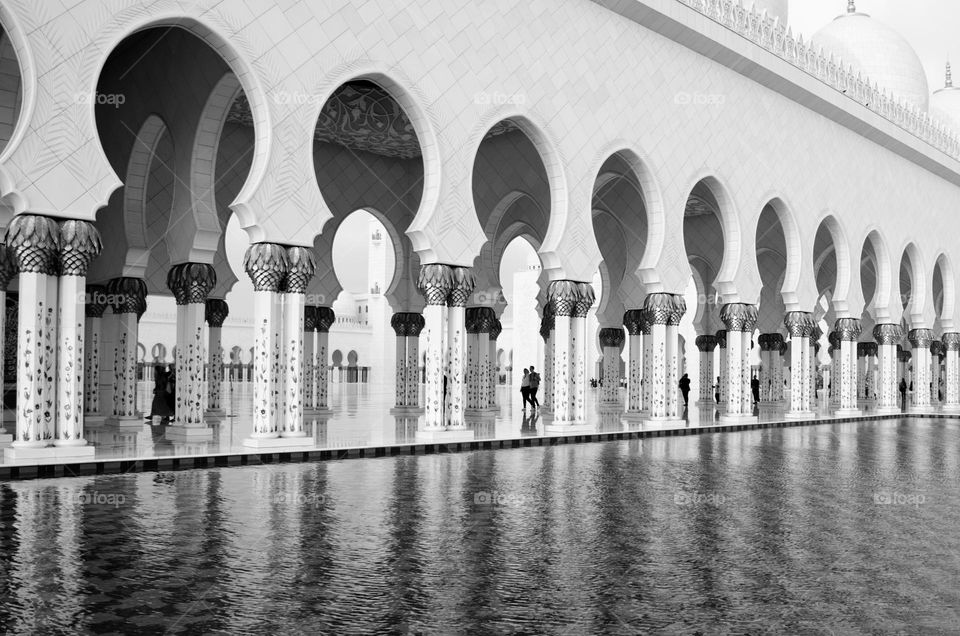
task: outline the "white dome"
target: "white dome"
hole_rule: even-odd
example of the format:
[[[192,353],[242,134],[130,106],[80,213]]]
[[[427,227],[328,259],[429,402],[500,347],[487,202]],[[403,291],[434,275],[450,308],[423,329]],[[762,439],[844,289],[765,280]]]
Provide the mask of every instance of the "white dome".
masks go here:
[[[944,88],[939,89],[934,92],[930,100],[930,114],[943,123],[952,127],[955,133],[960,133],[960,87],[953,87],[949,62],[947,65],[947,77]]]
[[[757,12],[762,13],[765,9],[770,17],[779,17],[780,23],[785,25],[788,23],[789,5],[789,0],[754,0],[753,4]],[[749,6],[749,0],[744,2],[744,6]]]
[[[919,57],[906,40],[891,28],[873,19],[867,13],[849,12],[840,16],[817,32],[811,40],[815,48],[822,47],[825,54],[840,58],[844,68],[851,66],[865,78],[894,97],[916,105],[926,111],[929,105],[929,90],[925,72]]]

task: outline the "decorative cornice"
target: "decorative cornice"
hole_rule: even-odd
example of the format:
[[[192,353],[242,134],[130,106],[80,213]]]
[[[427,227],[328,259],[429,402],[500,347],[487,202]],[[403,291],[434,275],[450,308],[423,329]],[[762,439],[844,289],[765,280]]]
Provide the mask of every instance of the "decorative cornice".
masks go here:
[[[646,296],[643,308],[643,318],[648,325],[673,325],[678,323],[686,309],[685,301],[679,296],[667,293],[651,293]]]
[[[496,318],[494,312],[494,317],[490,326],[488,336],[490,341],[496,341],[502,332],[502,324],[500,320]]]
[[[304,333],[312,333],[316,331],[317,315],[316,307],[314,306],[308,305],[304,307]],[[396,315],[391,319],[391,324],[393,327],[393,321]]]
[[[625,311],[623,318],[623,324],[630,336],[636,336],[642,334],[642,310],[638,309],[633,309]]]
[[[727,345],[727,341],[726,337],[727,335],[727,330],[718,330],[714,335],[717,345],[720,349],[726,349]]]
[[[838,335],[840,341],[849,341],[856,342],[862,333],[862,325],[860,320],[856,318],[841,318],[836,320],[835,325],[835,330]]]

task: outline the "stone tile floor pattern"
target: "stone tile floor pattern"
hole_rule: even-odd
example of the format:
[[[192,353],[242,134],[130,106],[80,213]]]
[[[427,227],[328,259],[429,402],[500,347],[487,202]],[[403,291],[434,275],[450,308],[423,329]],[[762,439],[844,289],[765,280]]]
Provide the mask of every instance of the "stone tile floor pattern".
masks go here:
[[[165,438],[166,427],[144,419],[141,424],[120,427],[103,423],[87,425],[86,438],[96,449],[95,457],[82,461],[129,460],[288,451],[335,450],[399,446],[425,442],[415,439],[422,415],[393,414],[393,386],[362,384],[332,384],[330,390],[331,415],[322,417],[307,416],[306,431],[314,440],[314,446],[282,447],[265,450],[246,447],[242,441],[250,435],[252,423],[252,386],[248,382],[224,386],[225,417],[208,420],[213,432],[212,441],[184,443],[170,441]],[[527,437],[559,437],[567,435],[686,429],[707,429],[730,424],[720,421],[717,409],[700,409],[692,402],[685,412],[683,422],[654,422],[623,417],[622,409],[597,408],[597,389],[588,389],[587,406],[590,416],[587,425],[564,430],[549,426],[549,417],[522,411],[519,393],[501,385],[497,393],[499,411],[468,417],[468,426],[474,433],[474,441],[515,439]],[[761,407],[754,410],[761,424],[785,421],[783,407]],[[139,388],[138,404],[143,407],[149,404],[153,383],[141,382]],[[825,422],[838,419],[821,406],[814,419]],[[44,463],[36,461],[4,461],[0,458],[0,467]],[[7,411],[4,420],[9,432],[13,431],[13,412]],[[864,418],[872,418],[870,411],[864,411]]]

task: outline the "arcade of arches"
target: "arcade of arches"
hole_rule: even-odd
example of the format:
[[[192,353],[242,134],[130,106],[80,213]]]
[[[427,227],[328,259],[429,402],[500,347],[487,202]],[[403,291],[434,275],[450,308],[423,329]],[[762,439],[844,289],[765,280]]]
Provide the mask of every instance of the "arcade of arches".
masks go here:
[[[562,164],[543,126],[521,109],[487,118],[468,156],[449,154],[440,176],[437,136],[417,99],[386,74],[374,71],[348,78],[323,93],[311,132],[275,121],[299,104],[266,104],[262,90],[234,55],[185,22],[177,28],[140,28],[114,46],[100,72],[95,95],[124,97],[94,100],[96,133],[84,148],[105,159],[116,177],[79,185],[88,198],[107,193],[92,215],[58,194],[28,201],[3,181],[5,238],[0,254],[0,288],[16,322],[16,420],[6,457],[80,456],[93,451],[84,438],[84,426],[142,421],[136,402],[138,327],[150,294],[176,298],[176,414],[165,435],[178,440],[210,440],[211,421],[223,415],[221,329],[231,310],[225,299],[238,281],[225,253],[225,227],[236,218],[251,238],[242,266],[252,285],[253,382],[251,448],[309,444],[309,418],[329,410],[329,330],[337,318],[330,303],[342,290],[333,263],[333,236],[350,213],[366,209],[384,225],[394,245],[392,278],[384,284],[396,341],[383,344],[394,371],[394,409],[418,417],[418,435],[427,440],[470,437],[468,417],[499,410],[495,373],[504,307],[500,266],[507,245],[522,236],[543,259],[536,297],[542,343],[542,409],[549,426],[571,430],[590,421],[591,343],[599,340],[604,378],[595,403],[627,417],[669,422],[685,417],[680,377],[692,371],[693,401],[733,422],[756,417],[753,386],[759,384],[759,402],[795,419],[812,417],[820,388],[836,414],[899,412],[901,380],[909,386],[909,410],[960,412],[960,333],[954,320],[956,283],[949,254],[919,243],[895,244],[889,228],[853,237],[837,215],[823,213],[813,225],[776,195],[751,209],[711,173],[697,178],[678,201],[666,200],[651,164],[626,143],[614,143],[592,164]],[[21,89],[4,91],[3,146],[12,142],[22,99]],[[454,211],[429,226],[425,220],[439,209]],[[254,198],[254,191],[273,193],[275,202]],[[309,173],[312,183],[296,181],[299,170]]]

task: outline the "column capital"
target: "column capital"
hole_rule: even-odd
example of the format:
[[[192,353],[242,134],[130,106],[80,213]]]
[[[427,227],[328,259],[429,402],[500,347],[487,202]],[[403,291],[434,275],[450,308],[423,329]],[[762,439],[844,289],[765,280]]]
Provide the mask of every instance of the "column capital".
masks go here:
[[[812,322],[809,336],[813,342],[818,343],[817,349],[819,352],[819,341],[822,335],[823,335],[822,331],[816,323],[817,322]]]
[[[862,332],[862,325],[860,320],[856,318],[851,318],[840,318],[835,321],[835,331],[838,335],[838,341],[857,341]]]
[[[828,334],[828,343],[830,346],[831,353],[834,348],[839,348],[840,338],[839,333],[835,330],[831,330]]]
[[[695,344],[700,352],[713,352],[717,345],[717,338],[712,335],[698,335],[695,340]]]
[[[651,293],[646,296],[643,308],[643,317],[649,325],[677,325],[686,310],[685,300],[681,296],[667,293]]]
[[[960,351],[960,333],[954,332],[947,332],[942,335],[942,342],[946,351]]]
[[[913,348],[925,348],[930,346],[934,339],[934,333],[932,329],[922,328],[920,329],[913,329],[908,332],[908,340]]]
[[[758,311],[756,306],[751,304],[737,303],[727,303],[722,306],[720,312],[720,317],[728,331],[744,332],[751,333],[754,331],[758,317]]]
[[[229,314],[229,307],[226,301],[222,299],[206,299],[205,304],[205,319],[209,326],[215,328],[222,328],[223,323]]]
[[[500,320],[494,316],[489,332],[489,341],[496,341],[501,333],[502,331],[502,324]],[[421,319],[422,322],[422,316]]]
[[[6,243],[0,243],[0,291],[6,291],[9,285],[10,280],[18,274],[18,268],[16,256]]]
[[[108,294],[106,286],[98,284],[86,285],[85,296],[85,317],[90,318],[101,318],[108,305]]]
[[[945,351],[942,341],[935,340],[930,343],[930,351],[933,356],[940,357]]]
[[[314,308],[315,311],[316,327],[317,332],[322,333],[327,333],[330,327],[336,320],[335,312],[329,307],[319,306]]]
[[[496,314],[492,307],[478,307],[476,315],[476,327],[477,333],[489,333],[496,319]]]
[[[69,219],[60,223],[59,271],[61,276],[86,276],[90,263],[100,254],[102,247],[100,235],[94,224],[87,221],[73,219]]]
[[[782,344],[783,344],[784,340],[782,335],[778,333],[766,333],[764,334],[760,334],[758,338],[758,345],[762,351],[779,351]]]
[[[903,331],[901,326],[897,324],[887,323],[876,324],[873,330],[873,337],[878,345],[897,345],[900,341],[903,335]]]
[[[254,243],[247,248],[244,259],[244,269],[252,281],[255,291],[277,292],[286,274],[289,265],[286,251],[283,246],[273,243]]]
[[[555,328],[555,317],[551,314],[547,316],[545,311],[544,314],[545,314],[541,320],[541,324],[539,332],[544,341],[548,340],[550,336],[550,332]]]
[[[578,296],[574,308],[573,317],[585,318],[595,301],[595,295],[594,291],[589,283],[577,283],[577,288]]]
[[[602,349],[603,348],[611,347],[622,348],[624,341],[624,332],[622,327],[606,327],[599,330],[599,338]]]
[[[287,268],[283,279],[280,284],[279,290],[285,293],[300,294],[306,293],[306,289],[316,270],[316,262],[312,249],[300,246],[286,247]]]
[[[727,341],[726,338],[727,334],[727,330],[718,330],[715,334],[714,338],[715,338],[717,345],[720,349],[726,349],[727,345]]]
[[[304,308],[304,333],[311,333],[316,331],[317,319],[317,314],[316,307],[311,305],[306,305]],[[391,320],[391,326],[393,322],[393,317]]]
[[[446,303],[450,307],[466,307],[470,297],[475,287],[476,281],[472,268],[468,267],[451,267],[451,281],[452,283]]]
[[[14,253],[19,271],[23,273],[34,273],[57,276],[60,245],[60,227],[54,219],[42,216],[25,214],[13,217],[7,229],[6,243]]]
[[[107,302],[111,307],[114,314],[135,313],[140,317],[146,311],[146,303],[147,289],[145,281],[138,278],[120,277],[109,280],[106,285],[107,295]]]
[[[204,263],[192,263],[188,262],[172,266],[167,275],[167,286],[174,294],[177,305],[196,304],[204,303],[209,293],[216,284],[216,273],[212,265]]]
[[[626,310],[623,317],[623,324],[630,336],[636,336],[641,334],[642,328],[642,310],[636,309]]]
[[[464,321],[464,325],[466,333],[471,334],[476,334],[480,331],[478,327],[480,322],[478,314],[480,308],[476,307],[469,307],[465,309]]]
[[[573,316],[576,310],[580,291],[576,282],[568,280],[557,280],[549,284],[547,293],[549,302],[552,306],[552,312],[555,316],[566,317]]]
[[[794,311],[785,313],[784,324],[791,338],[797,338],[810,337],[812,333],[812,329],[814,325],[812,314],[809,312]]]
[[[443,306],[447,304],[447,299],[453,286],[453,276],[451,267],[443,264],[427,264],[420,267],[417,283],[417,287],[425,299],[427,305]]]

